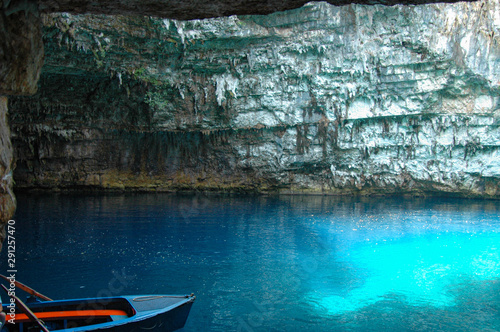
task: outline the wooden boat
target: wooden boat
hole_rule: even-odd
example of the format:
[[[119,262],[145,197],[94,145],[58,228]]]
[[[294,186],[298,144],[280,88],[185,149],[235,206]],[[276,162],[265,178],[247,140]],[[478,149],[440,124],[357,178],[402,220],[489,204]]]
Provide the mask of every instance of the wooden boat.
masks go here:
[[[27,302],[26,305],[42,324],[50,331],[72,332],[95,331],[112,331],[127,332],[147,330],[158,332],[174,331],[184,326],[195,298],[193,295],[180,296],[170,295],[144,295],[140,296],[124,296],[105,298],[92,298],[65,300]],[[15,312],[10,312],[11,308],[4,304],[2,309],[7,315],[7,320],[0,332],[15,332],[40,331],[40,327],[35,320],[17,307]]]

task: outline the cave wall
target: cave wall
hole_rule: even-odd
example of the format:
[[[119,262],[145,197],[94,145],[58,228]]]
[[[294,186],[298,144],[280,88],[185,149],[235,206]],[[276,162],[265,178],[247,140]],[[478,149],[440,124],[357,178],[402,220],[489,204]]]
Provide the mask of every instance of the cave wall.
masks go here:
[[[13,154],[8,117],[8,95],[27,95],[35,93],[37,88],[37,82],[41,72],[43,61],[43,51],[41,21],[37,6],[25,1],[21,2],[13,0],[8,2],[0,1],[0,251],[5,237],[4,226],[13,215],[16,207],[15,197],[13,191]]]
[[[3,240],[5,239],[5,233],[4,226],[13,215],[15,211],[16,200],[13,191],[13,181],[12,168],[13,152],[10,137],[10,132],[7,120],[7,97],[0,96],[0,251],[1,249]]]
[[[340,194],[440,194],[493,198],[499,198],[499,189],[500,35],[500,1],[480,1],[472,3],[440,4],[394,7],[353,5],[338,7],[323,3],[309,4],[300,9],[263,16],[236,16],[204,20],[180,21],[148,17],[54,14],[43,16],[46,58],[37,96],[10,98],[11,119],[17,164],[15,177],[18,188],[67,189],[72,188],[159,190],[208,190]]]

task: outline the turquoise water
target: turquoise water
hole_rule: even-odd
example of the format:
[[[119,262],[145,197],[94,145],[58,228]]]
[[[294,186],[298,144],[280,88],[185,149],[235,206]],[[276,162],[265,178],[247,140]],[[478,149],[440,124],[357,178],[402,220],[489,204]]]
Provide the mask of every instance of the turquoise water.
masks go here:
[[[184,330],[189,331],[500,331],[500,202],[445,199],[400,199],[394,198],[364,199],[291,196],[279,197],[253,197],[185,196],[160,194],[132,195],[19,195],[16,219],[16,260],[19,280],[54,298],[90,297],[124,294],[195,293],[197,299]],[[6,254],[4,250],[0,269],[6,270]]]

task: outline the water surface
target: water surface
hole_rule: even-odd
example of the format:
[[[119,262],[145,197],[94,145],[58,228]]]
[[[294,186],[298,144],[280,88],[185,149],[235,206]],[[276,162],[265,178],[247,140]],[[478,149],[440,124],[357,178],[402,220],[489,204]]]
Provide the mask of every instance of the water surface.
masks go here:
[[[184,331],[500,331],[500,204],[496,201],[437,199],[399,199],[393,198],[361,199],[314,196],[255,197],[185,196],[162,194],[107,195],[18,195],[18,210],[16,214],[16,260],[19,280],[54,298],[92,297],[125,294],[195,294],[197,298]],[[4,250],[0,267],[6,273],[6,259]]]

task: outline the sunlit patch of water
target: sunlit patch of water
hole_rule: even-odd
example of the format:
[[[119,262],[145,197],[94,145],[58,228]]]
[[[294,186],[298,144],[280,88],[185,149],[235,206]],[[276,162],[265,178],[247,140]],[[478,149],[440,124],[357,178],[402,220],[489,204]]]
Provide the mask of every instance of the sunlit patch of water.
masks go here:
[[[412,237],[394,240],[368,241],[354,245],[350,251],[335,259],[356,270],[364,279],[353,289],[338,288],[333,279],[329,285],[320,279],[336,273],[327,267],[310,280],[310,287],[315,290],[310,293],[318,305],[334,315],[356,310],[383,300],[396,297],[410,305],[441,307],[457,305],[456,290],[466,282],[491,281],[500,280],[500,260],[498,248],[500,241],[500,233],[480,234],[458,233],[446,233],[417,237]]]

